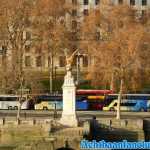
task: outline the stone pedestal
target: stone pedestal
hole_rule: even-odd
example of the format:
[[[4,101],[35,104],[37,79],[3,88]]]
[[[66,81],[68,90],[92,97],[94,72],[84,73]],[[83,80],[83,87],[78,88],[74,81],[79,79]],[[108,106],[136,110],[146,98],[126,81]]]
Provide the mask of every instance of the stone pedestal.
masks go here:
[[[72,127],[77,127],[78,125],[78,123],[76,115],[76,103],[75,105],[76,99],[76,88],[74,83],[74,79],[71,73],[71,71],[67,71],[67,73],[64,80],[63,89],[63,107],[62,116],[60,122],[61,124]]]

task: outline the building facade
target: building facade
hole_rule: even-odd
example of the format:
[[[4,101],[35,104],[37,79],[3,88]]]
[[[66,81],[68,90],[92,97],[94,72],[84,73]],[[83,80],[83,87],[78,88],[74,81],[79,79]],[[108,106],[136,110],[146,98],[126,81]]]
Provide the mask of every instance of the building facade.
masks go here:
[[[24,38],[27,38],[29,42],[25,45],[25,51],[23,65],[24,69],[27,70],[48,71],[51,60],[50,56],[46,53],[41,53],[42,49],[39,47],[32,47],[32,44],[30,44],[30,40],[32,40],[34,38],[30,29],[27,29],[24,33]],[[66,16],[66,23],[69,29],[73,31],[78,29],[79,27],[80,29],[80,22],[82,22],[84,17],[85,16],[89,15],[91,9],[99,9],[99,5],[101,5],[102,1],[103,0],[66,0],[66,4],[67,3],[73,4],[74,7],[72,7],[71,14],[72,15],[68,14]],[[108,0],[110,3],[114,5],[127,4],[131,6],[135,9],[139,10],[140,12],[144,13],[144,11],[150,8],[150,0]],[[80,69],[86,70],[91,63],[90,59],[87,55],[78,53],[76,57],[75,64],[79,64]],[[64,70],[65,68],[65,59],[63,55],[59,55],[54,58],[54,64],[53,64],[56,69],[56,67],[60,70]],[[8,48],[6,55],[9,58],[7,58],[11,65],[11,49],[10,51],[8,47],[7,50]],[[1,67],[3,63],[2,62],[4,56],[0,55],[1,61]],[[0,50],[2,51],[4,47],[2,43],[1,44]]]

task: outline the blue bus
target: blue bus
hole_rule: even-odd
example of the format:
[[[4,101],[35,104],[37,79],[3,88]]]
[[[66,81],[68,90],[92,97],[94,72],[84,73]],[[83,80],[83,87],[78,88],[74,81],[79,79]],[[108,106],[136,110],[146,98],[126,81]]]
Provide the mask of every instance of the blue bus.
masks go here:
[[[136,112],[141,111],[145,112],[143,111],[147,111],[147,100],[124,100],[124,98],[121,102],[120,106],[120,110],[123,111],[134,111]],[[116,111],[117,109],[117,104],[118,100],[114,100],[109,104],[104,106],[103,109],[105,111]]]
[[[56,109],[58,110],[62,110],[63,105],[62,96],[57,96],[43,95],[39,95],[41,96],[36,96],[35,101],[36,101],[35,104],[35,109],[40,110],[52,110]],[[89,108],[88,103],[86,97],[81,96],[77,96],[76,99],[76,110],[88,110],[88,106]]]
[[[120,109],[123,111],[148,111],[150,96],[150,94],[124,94],[123,93],[121,102],[120,107]],[[110,102],[105,104],[105,107],[104,105],[103,110],[117,110],[117,104],[118,94],[111,94],[110,96],[109,94],[107,98],[110,100],[112,101]]]

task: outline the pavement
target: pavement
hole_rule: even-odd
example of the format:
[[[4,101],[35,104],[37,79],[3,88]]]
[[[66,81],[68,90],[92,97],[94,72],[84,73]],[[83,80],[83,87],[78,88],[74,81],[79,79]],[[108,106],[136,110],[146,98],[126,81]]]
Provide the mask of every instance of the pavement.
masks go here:
[[[114,118],[116,116],[116,112],[104,111],[77,111],[77,116],[80,118],[90,119],[92,116],[96,116],[98,118]],[[24,118],[53,118],[54,116],[54,111],[50,111],[36,110],[21,110],[20,116]],[[150,118],[150,112],[121,112],[121,118],[124,119],[141,119]],[[17,110],[0,110],[0,118],[7,117],[5,118],[12,117],[16,117],[17,113]],[[56,117],[57,115],[57,118],[61,117],[61,115],[62,111],[57,111],[55,115]]]

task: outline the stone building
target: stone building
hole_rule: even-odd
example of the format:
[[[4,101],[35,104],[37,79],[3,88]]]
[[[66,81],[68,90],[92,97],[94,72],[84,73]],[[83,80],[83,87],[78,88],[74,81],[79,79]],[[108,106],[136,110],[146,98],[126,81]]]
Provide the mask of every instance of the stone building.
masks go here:
[[[102,0],[66,0],[67,3],[72,3],[73,5],[77,5],[79,6],[73,9],[72,10],[72,14],[73,15],[69,16],[66,15],[67,20],[69,20],[67,24],[69,29],[74,30],[80,27],[80,23],[83,19],[83,17],[89,14],[91,8],[92,9],[99,9],[99,3],[100,5]],[[26,52],[24,58],[24,67],[27,69],[43,70],[47,70],[49,62],[49,56],[41,56],[36,52],[41,50],[39,49],[41,48],[35,48],[38,50],[33,49],[29,41],[25,47]],[[112,4],[116,5],[121,4],[128,4],[132,6],[134,8],[140,10],[143,14],[147,8],[150,7],[150,0],[109,0]],[[60,69],[64,69],[65,64],[63,56],[58,56],[58,58],[55,58],[55,66],[59,67]],[[81,67],[87,67],[89,63],[88,64],[88,59],[86,55],[82,55],[84,56],[80,57],[80,63]],[[26,38],[30,41],[33,37],[31,33],[33,33],[28,28],[25,34],[24,32],[24,38]],[[0,48],[1,50],[3,49],[3,45],[2,43]],[[7,55],[9,55],[10,58],[11,52]],[[1,55],[0,57],[2,57]]]
[[[49,66],[51,61],[50,56],[45,53],[41,53],[42,50],[41,47],[32,47],[32,45],[30,42],[34,37],[30,28],[27,28],[23,35],[27,40],[27,42],[25,46],[25,51],[23,64],[24,70],[28,70],[44,72],[49,72]],[[66,14],[65,18],[67,27],[74,33],[80,28],[80,24],[83,20],[84,16],[90,15],[89,14],[91,9],[99,9],[102,2],[102,0],[66,0],[66,3],[68,3],[72,4],[78,7],[73,7],[71,11],[71,16],[70,14]],[[127,4],[129,5],[140,12],[140,13],[144,14],[146,9],[147,10],[150,6],[150,0],[106,0],[110,2],[110,4],[115,5]],[[79,69],[81,71],[87,71],[88,69],[93,60],[90,58],[85,54],[78,53],[76,56],[74,65],[75,70],[78,74]],[[55,71],[60,71],[64,72],[65,68],[65,59],[63,55],[64,54],[61,54],[54,58],[53,65]],[[7,47],[6,49],[3,43],[3,39],[1,39],[1,43],[0,50],[1,53],[0,58],[0,62],[1,68],[3,63],[3,58],[7,57],[7,61],[11,64],[11,48]],[[78,44],[78,41],[74,40],[75,45],[79,45]],[[5,48],[7,52],[5,53]],[[78,48],[77,46],[75,47]]]

